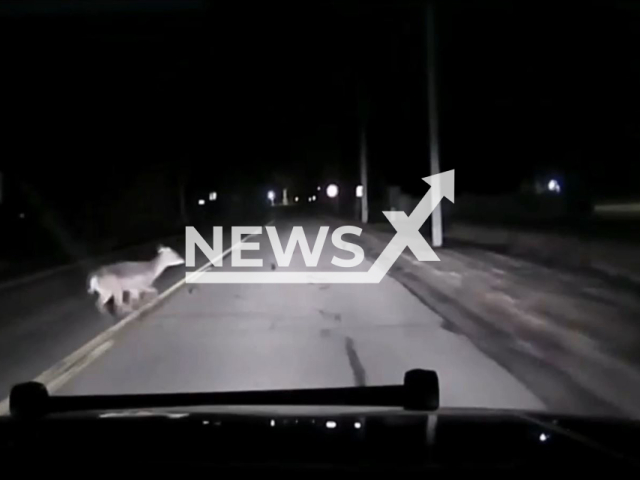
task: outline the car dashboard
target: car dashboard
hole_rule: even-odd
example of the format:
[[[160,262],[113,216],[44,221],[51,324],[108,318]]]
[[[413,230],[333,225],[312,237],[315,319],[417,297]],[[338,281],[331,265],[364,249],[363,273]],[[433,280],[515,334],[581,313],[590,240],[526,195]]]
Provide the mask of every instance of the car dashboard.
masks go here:
[[[296,470],[413,471],[478,467],[526,469],[563,465],[574,468],[600,466],[635,466],[640,430],[637,423],[606,419],[589,419],[498,411],[448,410],[426,413],[390,409],[338,412],[331,411],[282,413],[282,409],[224,411],[201,408],[173,408],[73,412],[47,415],[38,419],[0,417],[0,449],[7,464],[42,466],[63,460],[68,467],[99,463],[104,466],[139,465],[164,468],[169,465],[209,467],[227,470]]]

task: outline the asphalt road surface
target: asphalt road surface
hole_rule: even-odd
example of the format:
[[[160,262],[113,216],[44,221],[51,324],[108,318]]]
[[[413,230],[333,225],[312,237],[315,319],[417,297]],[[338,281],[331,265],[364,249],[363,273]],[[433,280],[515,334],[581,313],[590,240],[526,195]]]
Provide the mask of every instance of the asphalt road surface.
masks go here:
[[[444,406],[537,409],[544,409],[543,403],[506,370],[480,351],[465,337],[448,330],[441,318],[388,274],[381,283],[368,285],[328,284],[210,284],[184,285],[152,312],[133,324],[110,348],[61,387],[57,394],[98,394],[243,390],[376,385],[401,382],[405,371],[414,368],[435,369],[441,380],[441,402]],[[309,271],[298,247],[289,268],[277,267],[269,239],[264,232],[251,240],[259,243],[259,250],[243,252],[243,258],[261,258],[264,266],[255,270],[278,270]],[[274,223],[283,244],[287,241],[293,225],[302,225],[312,246],[322,222],[320,218],[282,215]],[[336,249],[330,241],[330,231],[316,270],[341,270],[330,263],[333,255],[349,259],[349,253]],[[367,258],[356,270],[367,270],[375,259]],[[232,269],[226,256],[222,270]]]

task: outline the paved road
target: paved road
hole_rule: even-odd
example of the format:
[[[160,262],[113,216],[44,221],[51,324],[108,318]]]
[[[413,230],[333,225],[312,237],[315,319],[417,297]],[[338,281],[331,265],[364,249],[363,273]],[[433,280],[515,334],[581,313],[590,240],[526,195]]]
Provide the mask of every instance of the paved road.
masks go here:
[[[442,404],[448,406],[542,409],[543,403],[503,368],[482,353],[465,337],[447,330],[442,319],[394,279],[388,276],[378,285],[265,285],[261,284],[185,286],[141,321],[132,326],[110,349],[62,387],[57,393],[72,394],[210,391],[252,389],[325,387],[398,383],[406,370],[417,367],[435,369],[440,374]],[[319,219],[281,217],[274,222],[284,243],[294,223],[303,226],[312,244],[320,226]],[[243,253],[243,257],[264,259],[263,270],[273,270],[275,261],[267,235],[257,236],[261,250]],[[317,269],[339,269],[330,263],[333,255],[350,258],[327,241]],[[289,270],[305,270],[302,254],[297,248]],[[367,260],[357,269],[366,270],[372,264]],[[230,268],[227,257],[223,269]]]

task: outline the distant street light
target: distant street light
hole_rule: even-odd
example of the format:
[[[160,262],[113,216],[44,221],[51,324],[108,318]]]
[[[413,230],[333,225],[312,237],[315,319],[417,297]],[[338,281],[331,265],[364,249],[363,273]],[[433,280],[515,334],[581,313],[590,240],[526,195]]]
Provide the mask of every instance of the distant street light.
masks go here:
[[[558,181],[554,179],[551,179],[548,184],[548,190],[555,193],[560,193],[561,190],[560,185]]]
[[[330,184],[326,189],[326,193],[329,198],[334,198],[338,196],[339,191],[338,186],[334,184]]]
[[[275,197],[275,192],[272,190],[270,190],[267,195],[267,196],[270,201],[272,206],[274,205]]]
[[[317,186],[317,191],[321,191],[321,187],[319,186]]]
[[[311,197],[313,202],[315,202],[317,199],[316,195],[314,195]]]
[[[362,198],[363,196],[363,187],[362,185],[358,185],[356,188],[356,197],[358,198]]]
[[[299,197],[297,195],[294,199],[295,202],[297,203],[299,201]]]
[[[205,205],[205,200],[203,199],[199,199],[198,202],[199,205]]]
[[[216,201],[217,199],[217,192],[213,191],[214,192],[210,192],[209,196],[209,200],[212,201]]]

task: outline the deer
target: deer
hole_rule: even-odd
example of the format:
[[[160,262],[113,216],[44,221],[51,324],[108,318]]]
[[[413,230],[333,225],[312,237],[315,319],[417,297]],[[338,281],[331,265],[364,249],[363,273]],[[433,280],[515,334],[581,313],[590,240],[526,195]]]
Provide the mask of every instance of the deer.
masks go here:
[[[93,272],[88,277],[88,290],[89,294],[99,293],[99,297],[96,302],[96,306],[102,314],[107,314],[106,303],[113,297],[116,312],[121,315],[132,311],[134,305],[138,303],[141,294],[151,294],[157,297],[158,293],[153,286],[154,281],[169,267],[184,264],[184,259],[171,248],[160,245],[157,250],[157,256],[150,261],[130,262],[121,262],[104,266]],[[129,305],[124,304],[124,291],[129,293]]]

